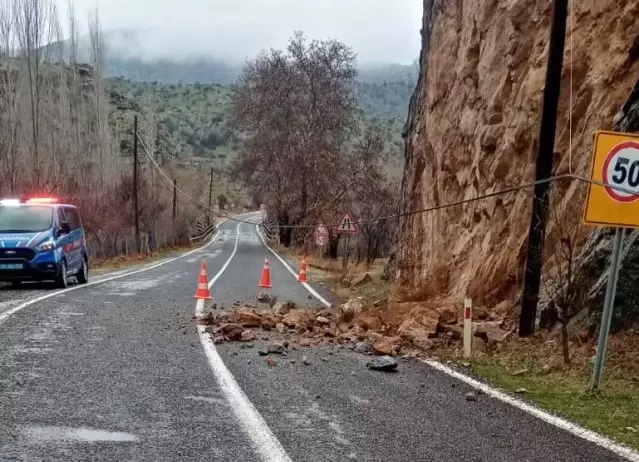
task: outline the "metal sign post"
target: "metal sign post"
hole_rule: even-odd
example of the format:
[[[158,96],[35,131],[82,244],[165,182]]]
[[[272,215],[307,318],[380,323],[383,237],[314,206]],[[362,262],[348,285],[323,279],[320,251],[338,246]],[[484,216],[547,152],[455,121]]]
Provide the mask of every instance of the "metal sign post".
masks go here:
[[[593,371],[591,386],[593,390],[598,390],[601,386],[608,340],[613,312],[614,312],[614,301],[615,297],[619,271],[621,264],[621,254],[624,232],[624,228],[616,228],[614,237],[610,268],[601,322],[595,363]]]
[[[639,134],[599,131],[595,135],[591,175],[591,179],[601,184],[590,183],[588,190],[584,220],[585,224],[600,226],[615,227],[612,254],[601,322],[596,356],[591,385],[592,390],[601,389],[607,347],[614,306],[618,276],[621,264],[621,257],[624,228],[639,228]]]

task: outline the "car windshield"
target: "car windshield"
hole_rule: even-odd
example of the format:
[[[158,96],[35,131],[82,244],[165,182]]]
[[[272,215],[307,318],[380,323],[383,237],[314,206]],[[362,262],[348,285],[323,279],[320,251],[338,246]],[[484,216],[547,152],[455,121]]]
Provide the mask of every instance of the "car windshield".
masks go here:
[[[51,207],[37,206],[0,206],[0,233],[42,232],[51,226],[53,215],[53,210]]]

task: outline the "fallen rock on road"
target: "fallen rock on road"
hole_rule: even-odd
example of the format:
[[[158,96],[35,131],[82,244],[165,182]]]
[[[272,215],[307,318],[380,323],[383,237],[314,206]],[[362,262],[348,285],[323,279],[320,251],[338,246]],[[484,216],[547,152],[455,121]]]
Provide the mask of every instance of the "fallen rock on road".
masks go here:
[[[398,365],[397,361],[393,358],[389,356],[382,356],[373,359],[367,362],[366,366],[371,369],[375,370],[386,371],[393,371],[397,369]]]

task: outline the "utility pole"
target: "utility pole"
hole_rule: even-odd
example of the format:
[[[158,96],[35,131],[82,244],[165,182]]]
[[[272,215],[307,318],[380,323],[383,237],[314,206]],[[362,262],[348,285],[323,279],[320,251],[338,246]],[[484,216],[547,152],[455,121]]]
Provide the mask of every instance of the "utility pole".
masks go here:
[[[558,104],[559,98],[565,41],[568,0],[555,0],[549,48],[548,62],[544,92],[541,126],[536,166],[536,181],[545,180],[551,176],[553,167],[553,158]],[[549,182],[535,184],[531,219],[528,235],[528,244],[524,278],[524,285],[519,328],[520,337],[528,336],[534,333],[541,278],[542,260],[549,204]]]
[[[173,224],[175,225],[177,214],[177,179],[174,179],[173,184],[173,203],[172,216]]]
[[[212,200],[213,180],[213,169],[211,166],[210,173],[210,182],[209,189],[208,208],[208,212],[207,223],[210,227],[211,222],[212,204]]]
[[[139,218],[138,195],[138,116],[134,115],[134,145],[133,180],[134,211],[135,219],[135,232],[136,248],[138,253],[141,253]]]

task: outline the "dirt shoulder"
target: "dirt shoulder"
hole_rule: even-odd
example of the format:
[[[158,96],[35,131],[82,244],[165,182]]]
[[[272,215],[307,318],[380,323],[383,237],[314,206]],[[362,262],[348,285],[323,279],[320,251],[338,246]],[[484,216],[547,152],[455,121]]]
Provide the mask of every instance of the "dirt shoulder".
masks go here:
[[[478,307],[474,312],[473,358],[469,361],[462,359],[461,331],[461,304],[443,300],[430,301],[426,304],[415,301],[394,302],[397,287],[380,278],[385,262],[378,262],[369,268],[363,265],[349,265],[345,273],[340,262],[309,257],[309,279],[323,283],[338,295],[342,304],[359,299],[353,334],[360,339],[369,339],[372,343],[386,342],[385,353],[401,356],[427,357],[457,364],[468,373],[531,402],[542,408],[639,450],[639,327],[610,336],[603,390],[595,394],[589,390],[596,340],[587,335],[579,322],[572,323],[569,332],[570,364],[564,364],[559,331],[541,331],[531,338],[520,339],[504,306],[488,310]],[[290,251],[278,249],[292,260],[298,262],[301,257]]]

